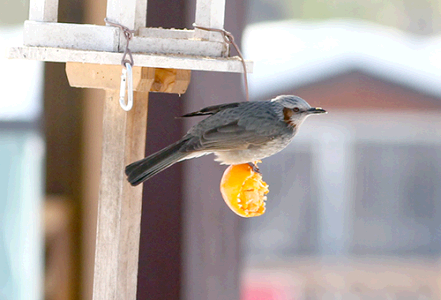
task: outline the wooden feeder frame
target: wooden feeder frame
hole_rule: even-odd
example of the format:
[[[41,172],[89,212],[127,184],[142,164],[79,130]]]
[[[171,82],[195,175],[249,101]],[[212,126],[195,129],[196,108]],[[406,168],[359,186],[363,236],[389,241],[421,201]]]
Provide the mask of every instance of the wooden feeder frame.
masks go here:
[[[58,0],[31,0],[29,18],[24,25],[24,46],[9,49],[9,58],[27,59],[43,61],[66,62],[66,71],[70,86],[84,88],[97,88],[106,90],[106,99],[104,103],[102,160],[99,199],[94,278],[93,299],[136,299],[142,196],[142,185],[133,188],[125,179],[124,170],[125,165],[144,157],[146,133],[148,92],[185,93],[190,82],[191,70],[231,72],[243,73],[243,65],[238,57],[227,57],[230,48],[220,33],[201,30],[146,28],[147,10],[147,0],[107,0],[107,19],[136,31],[129,46],[133,54],[134,63],[133,72],[134,107],[128,113],[119,106],[119,95],[122,53],[126,46],[126,39],[119,27],[58,23]],[[203,27],[222,29],[224,25],[225,0],[196,0],[196,24]],[[246,62],[248,72],[252,72],[252,62]]]
[[[244,72],[239,57],[228,58],[229,45],[225,43],[221,34],[198,29],[191,30],[183,29],[146,28],[147,10],[147,0],[108,0],[106,16],[109,20],[125,26],[136,32],[130,44],[136,66],[147,67],[226,72]],[[119,28],[112,26],[103,26],[83,24],[57,23],[58,9],[58,0],[31,0],[29,18],[24,25],[24,46],[11,48],[9,52],[9,58],[15,58],[57,62],[77,62],[97,64],[120,64],[121,58],[120,52],[124,51],[126,43],[125,37]],[[203,27],[223,29],[224,24],[225,0],[196,0],[196,18],[195,23]],[[252,62],[247,62],[247,71],[252,73]]]

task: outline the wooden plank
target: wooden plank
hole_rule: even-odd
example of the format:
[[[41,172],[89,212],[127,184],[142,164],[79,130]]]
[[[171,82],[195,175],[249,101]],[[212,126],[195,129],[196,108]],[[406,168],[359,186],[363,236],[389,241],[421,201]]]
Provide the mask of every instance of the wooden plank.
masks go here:
[[[212,71],[222,72],[243,73],[243,68],[242,63],[238,57],[224,58],[215,58],[192,56],[179,55],[139,54],[133,54],[134,61],[136,66],[182,69],[187,70]],[[52,48],[48,47],[10,47],[8,54],[8,58],[58,62],[76,62],[102,64],[120,65],[122,54],[119,53],[92,51]],[[252,73],[253,65],[252,61],[246,61],[247,69],[247,73]]]
[[[126,45],[125,39],[120,37],[121,32],[119,28],[111,26],[103,26],[79,24],[55,23],[50,23],[26,21],[24,32],[24,45],[28,46],[49,47],[54,47],[70,49],[117,52],[121,49],[124,49]],[[203,41],[192,39],[185,39],[165,38],[168,36],[184,35],[189,36],[184,30],[147,30],[143,29],[142,33],[153,33],[157,36],[151,37],[143,37],[134,36],[130,43],[131,52],[148,53],[179,54],[216,57],[225,56],[227,52],[227,45],[223,42],[217,42]]]
[[[211,28],[222,29],[224,28],[225,4],[225,0],[196,0],[196,8],[195,23],[200,26]],[[217,32],[211,32],[199,29],[195,29],[195,38],[207,40],[212,41],[223,41],[223,38],[221,34]]]
[[[35,21],[48,22],[57,22],[58,18],[58,4],[59,0],[30,0],[29,15],[29,20]]]
[[[133,76],[133,85],[134,91],[145,92],[160,92],[181,94],[185,93],[189,84],[191,76],[191,71],[187,70],[167,69],[159,69],[140,67],[136,66],[132,68]],[[120,87],[120,81],[122,66],[114,65],[85,64],[74,62],[68,62],[66,65],[66,73],[68,77],[70,85],[74,87],[87,88],[97,88],[109,90],[118,90]]]
[[[118,51],[119,43],[119,34],[120,29],[115,27],[79,24],[53,23],[26,21],[24,24],[24,30],[23,37],[24,45],[42,47],[56,47],[70,49],[92,49],[96,51]]]
[[[101,173],[101,180],[98,209],[97,239],[95,260],[94,287],[93,299],[99,300],[104,299],[125,299],[132,300],[136,298],[140,227],[142,196],[142,185],[133,188],[125,179],[124,170],[125,165],[138,159],[144,157],[147,117],[147,105],[148,93],[134,92],[134,106],[130,112],[123,111],[119,104],[119,91],[108,91],[106,96],[103,121],[103,151]]]

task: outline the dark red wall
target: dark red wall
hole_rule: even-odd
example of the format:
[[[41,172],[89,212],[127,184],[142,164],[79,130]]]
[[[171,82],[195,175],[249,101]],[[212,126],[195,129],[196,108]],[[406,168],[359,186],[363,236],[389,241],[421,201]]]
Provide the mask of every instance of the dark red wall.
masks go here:
[[[180,294],[181,276],[181,246],[182,228],[181,224],[182,208],[182,165],[178,164],[159,174],[144,184],[142,221],[141,222],[141,230],[138,282],[138,299],[142,300],[155,299],[178,299]],[[177,94],[150,93],[149,98],[147,133],[146,156],[178,140],[182,135],[183,128],[181,120],[175,119],[175,117],[182,115],[183,98],[179,98]],[[184,8],[185,0],[163,1],[148,1],[148,15],[147,26],[151,27],[178,28],[183,28],[185,17]]]
[[[144,184],[144,189],[139,264],[138,287],[138,298],[143,300],[152,299],[189,299],[193,300],[220,299],[238,299],[240,291],[240,218],[233,214],[224,204],[219,191],[219,182],[223,169],[209,157],[182,164],[177,164],[159,174]],[[187,111],[218,103],[231,102],[244,100],[241,84],[241,75],[235,74],[200,72],[193,72],[189,90],[180,99],[177,95],[149,93],[149,107],[146,154],[150,154],[179,139],[190,124],[183,125],[181,120],[174,118],[183,114],[183,107]],[[194,20],[194,1],[177,0],[171,1],[157,1],[148,1],[148,26],[170,28],[190,28]],[[244,0],[227,1],[225,27],[235,35],[236,41],[240,42],[241,33],[244,21]],[[184,185],[184,167],[186,176]],[[217,245],[213,251],[213,244]]]

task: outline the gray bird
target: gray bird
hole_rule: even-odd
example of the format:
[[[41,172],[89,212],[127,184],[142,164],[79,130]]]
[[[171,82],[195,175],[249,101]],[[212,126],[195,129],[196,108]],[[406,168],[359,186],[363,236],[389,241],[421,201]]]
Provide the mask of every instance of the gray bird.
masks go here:
[[[240,102],[211,106],[192,113],[187,114],[181,117],[209,116],[191,128],[184,137],[175,143],[145,158],[126,166],[125,172],[131,185],[135,186],[149,179],[163,170],[178,162],[189,159],[213,153],[217,156],[216,160],[223,164],[238,164],[249,163],[254,167],[254,162],[270,156],[284,149],[292,140],[303,122],[308,115],[326,113],[325,109],[311,107],[306,101],[299,97],[291,95],[281,95],[271,100],[263,101]]]

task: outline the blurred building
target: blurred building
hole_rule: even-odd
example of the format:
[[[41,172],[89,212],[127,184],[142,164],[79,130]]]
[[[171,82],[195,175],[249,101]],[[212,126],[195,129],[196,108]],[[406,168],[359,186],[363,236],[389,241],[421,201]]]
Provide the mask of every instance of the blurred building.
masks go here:
[[[281,94],[296,94],[307,100],[311,105],[325,108],[329,115],[309,118],[302,126],[300,132],[288,149],[264,161],[260,168],[270,186],[266,215],[246,222],[247,233],[243,243],[247,259],[246,291],[252,292],[254,279],[267,275],[269,282],[280,282],[275,290],[283,295],[267,299],[322,299],[327,294],[333,300],[338,294],[347,300],[370,295],[377,299],[401,299],[400,293],[432,299],[441,297],[436,281],[439,276],[434,265],[441,253],[441,185],[441,104],[441,79],[434,65],[441,61],[440,38],[421,39],[387,28],[366,23],[333,21],[320,23],[283,22],[250,26],[246,31],[244,41],[245,53],[255,60],[255,72],[250,79],[251,94],[255,101]]]

